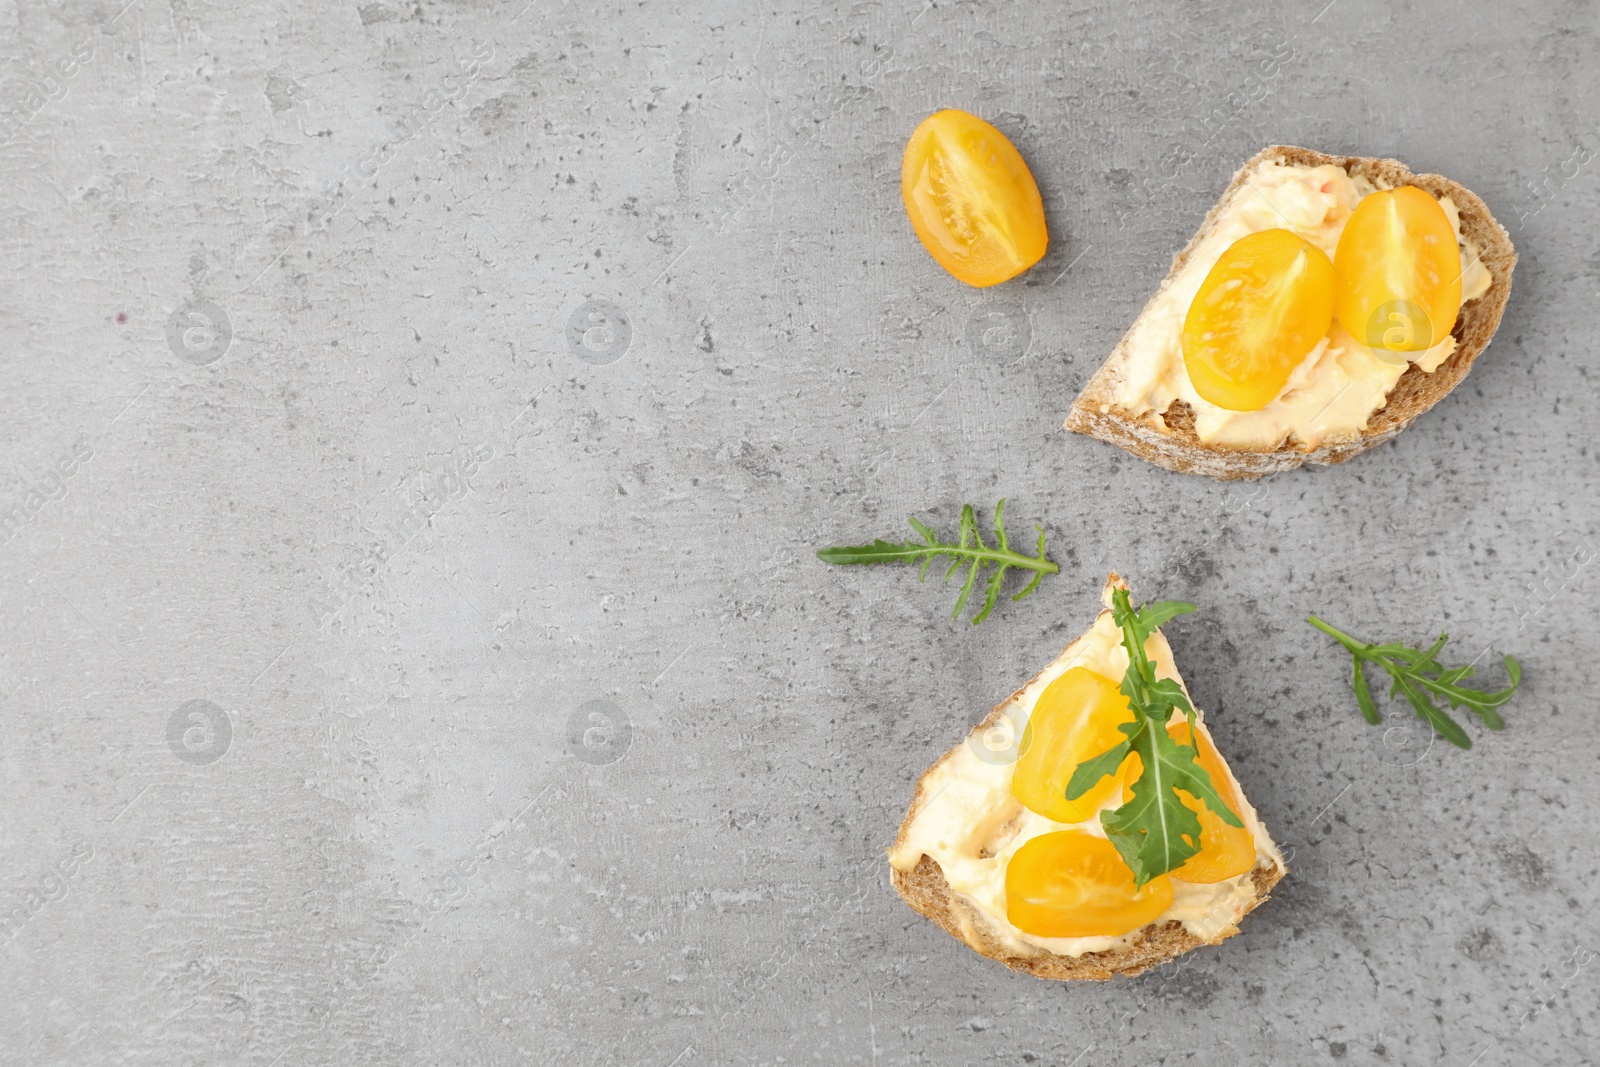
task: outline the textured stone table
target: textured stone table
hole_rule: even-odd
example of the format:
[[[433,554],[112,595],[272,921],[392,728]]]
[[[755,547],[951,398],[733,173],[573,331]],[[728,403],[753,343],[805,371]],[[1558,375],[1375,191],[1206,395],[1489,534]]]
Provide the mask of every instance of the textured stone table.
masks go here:
[[[1594,11],[1565,5],[1296,0],[1280,5],[781,4],[368,3],[6,0],[0,1],[5,368],[0,590],[0,1062],[8,1064],[1253,1064],[1580,1064],[1600,1057],[1597,855],[1596,304],[1600,292]],[[1523,257],[1500,336],[1465,385],[1398,440],[1348,465],[1230,486],[1167,474],[1058,427],[1072,397],[1125,328],[1239,161],[1274,141],[1404,159],[1478,191],[1510,229]],[[1147,596],[1194,599],[1203,609],[1168,630],[1191,687],[1262,816],[1291,854],[1291,875],[1237,938],[1163,974],[1095,986],[1041,984],[969,953],[893,896],[883,859],[919,771],[1089,622],[1111,567]],[[1010,134],[1038,176],[1053,234],[1049,256],[1020,280],[979,293],[944,276],[910,234],[897,193],[900,151],[914,123],[940,105],[977,111]],[[1343,655],[1300,620],[1311,610],[1372,638],[1451,636],[1458,661],[1518,654],[1528,676],[1504,730],[1465,752],[1358,720]],[[824,568],[816,546],[900,531],[911,512],[942,525],[1003,495],[1016,528],[1044,523],[1063,572],[977,629],[947,617],[955,592],[896,572]]]

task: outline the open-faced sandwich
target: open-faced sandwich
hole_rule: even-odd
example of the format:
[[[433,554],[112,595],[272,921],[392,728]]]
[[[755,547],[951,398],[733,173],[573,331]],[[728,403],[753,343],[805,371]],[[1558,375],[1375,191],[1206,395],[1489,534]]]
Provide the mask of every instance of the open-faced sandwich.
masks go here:
[[[1516,255],[1509,237],[1477,195],[1439,174],[1415,174],[1397,160],[1328,155],[1302,148],[1273,145],[1246,163],[1173,264],[1157,292],[1073,405],[1066,427],[1111,443],[1165,468],[1224,479],[1249,478],[1312,463],[1339,463],[1395,436],[1460,382],[1491,340],[1509,296]]]
[[[1204,944],[1222,942],[1285,874],[1284,860],[1215,746],[1200,714],[1192,708],[1159,625],[1193,605],[1160,602],[1133,610],[1126,585],[1113,572],[1101,597],[1107,610],[1051,664],[999,706],[923,775],[889,856],[894,886],[909,904],[977,951],[1014,969],[1051,979],[1104,979],[1138,972]]]

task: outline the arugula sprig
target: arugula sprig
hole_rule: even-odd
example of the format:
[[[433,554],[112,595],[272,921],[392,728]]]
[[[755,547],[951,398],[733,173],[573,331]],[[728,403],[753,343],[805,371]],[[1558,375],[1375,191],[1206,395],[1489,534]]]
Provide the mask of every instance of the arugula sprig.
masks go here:
[[[924,541],[889,542],[880,538],[860,546],[839,546],[821,549],[816,554],[823,562],[844,565],[864,565],[886,563],[921,563],[919,581],[925,581],[932,562],[941,555],[953,560],[945,574],[945,583],[964,566],[968,569],[951,617],[958,618],[973,592],[980,572],[996,567],[985,583],[982,608],[971,621],[974,626],[984,621],[997,604],[1007,570],[1013,568],[1036,572],[1028,585],[1010,599],[1019,601],[1034,592],[1046,573],[1058,573],[1059,566],[1045,557],[1046,535],[1043,527],[1035,525],[1038,532],[1036,555],[1031,557],[1012,549],[1003,522],[1004,498],[996,506],[994,520],[995,546],[986,544],[977,524],[974,508],[969,504],[962,507],[958,540],[952,543],[940,542],[934,529],[911,515],[908,522]]]
[[[1510,685],[1499,692],[1487,692],[1461,684],[1475,673],[1471,665],[1446,669],[1436,661],[1449,637],[1443,632],[1427,650],[1419,651],[1397,642],[1379,645],[1364,643],[1311,614],[1306,622],[1337,640],[1352,654],[1353,668],[1351,684],[1364,719],[1375,726],[1382,720],[1372,696],[1363,667],[1370,662],[1388,672],[1393,681],[1389,695],[1391,700],[1403,695],[1416,711],[1439,735],[1461,748],[1468,749],[1473,743],[1462,727],[1434,701],[1437,696],[1447,700],[1451,708],[1464,708],[1476,715],[1491,730],[1502,730],[1505,723],[1496,709],[1507,703],[1520,685],[1521,667],[1514,657],[1506,654],[1504,661]]]
[[[1201,827],[1197,814],[1184,804],[1176,791],[1180,789],[1200,800],[1228,825],[1242,828],[1243,822],[1223,801],[1206,770],[1197,763],[1198,750],[1194,732],[1195,712],[1177,681],[1156,678],[1144,646],[1149,635],[1170,619],[1196,610],[1195,605],[1183,602],[1157,602],[1133,611],[1127,590],[1113,590],[1113,617],[1120,628],[1130,662],[1120,687],[1134,713],[1135,721],[1119,725],[1127,740],[1077,766],[1066,787],[1067,800],[1076,800],[1107,775],[1114,774],[1131,752],[1140,756],[1141,774],[1131,787],[1132,799],[1115,810],[1103,812],[1100,820],[1109,838],[1132,871],[1137,887],[1179,867],[1200,850]],[[1174,711],[1182,711],[1190,726],[1188,745],[1173,739],[1166,729]]]

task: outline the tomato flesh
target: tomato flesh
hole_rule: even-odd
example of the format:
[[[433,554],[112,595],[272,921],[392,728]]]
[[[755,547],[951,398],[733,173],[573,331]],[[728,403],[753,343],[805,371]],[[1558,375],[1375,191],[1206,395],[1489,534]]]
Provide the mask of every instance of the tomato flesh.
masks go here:
[[[1250,234],[1233,243],[1211,269],[1190,305],[1182,330],[1182,354],[1190,381],[1201,398],[1227,410],[1252,411],[1263,408],[1280,394],[1294,369],[1327,334],[1333,318],[1337,275],[1327,254],[1289,230],[1271,229]]]
[[[1117,730],[1118,724],[1134,722],[1134,714],[1116,682],[1084,667],[1073,667],[1056,679],[1039,695],[1022,736],[1012,779],[1012,793],[1025,807],[1058,823],[1076,823],[1090,820],[1105,801],[1119,794],[1123,781],[1120,773],[1103,779],[1082,796],[1070,802],[1065,795],[1066,786],[1077,765],[1121,743],[1126,735]]]
[[[949,109],[932,114],[915,129],[905,149],[902,171],[902,195],[912,226],[924,246],[939,264],[958,279],[978,288],[994,285],[1018,275],[1040,260],[1047,250],[1048,238],[1041,197],[1031,171],[1010,141],[996,127],[964,111]]]
[[[1433,196],[1413,185],[1370,194],[1361,200],[1342,231],[1333,262],[1342,281],[1337,302],[1337,320],[1351,336],[1373,348],[1398,352],[1421,352],[1443,341],[1450,334],[1460,310],[1462,293],[1460,253],[1455,233],[1442,206]]]
[[[1174,894],[1170,879],[1164,874],[1137,888],[1131,871],[1110,841],[1083,831],[1069,830],[1044,834],[1029,840],[1010,858],[1005,875],[1007,919],[1016,928],[1040,937],[1077,937],[1118,936],[1155,921],[1170,905]]]
[[[1255,867],[1255,842],[1248,829],[1228,825],[1202,801],[1179,789],[1179,800],[1197,814],[1201,825],[1200,850],[1180,867],[1170,872],[1172,878],[1183,882],[1209,884],[1223,881],[1248,872]],[[1197,762],[1209,775],[1213,785],[1226,805],[1236,814],[1241,812],[1242,798],[1228,775],[1215,745],[1196,729],[1193,733],[1193,742],[1197,747]],[[1181,745],[1191,745],[1191,731],[1187,719],[1176,712],[1168,727],[1168,735]],[[1137,754],[1131,754],[1126,764],[1126,780],[1131,784],[1138,777],[1143,763]],[[1124,789],[1123,802],[1132,799],[1131,789]]]

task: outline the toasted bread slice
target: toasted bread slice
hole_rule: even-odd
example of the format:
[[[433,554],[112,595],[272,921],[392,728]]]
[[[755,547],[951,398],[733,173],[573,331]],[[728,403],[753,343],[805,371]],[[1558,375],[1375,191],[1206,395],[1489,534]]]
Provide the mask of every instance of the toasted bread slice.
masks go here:
[[[1386,186],[1415,185],[1437,197],[1449,196],[1459,208],[1461,234],[1479,246],[1481,262],[1491,274],[1491,286],[1483,296],[1463,304],[1452,333],[1458,343],[1454,352],[1431,374],[1414,364],[1406,369],[1380,409],[1354,438],[1310,449],[1287,440],[1270,449],[1250,449],[1203,443],[1194,431],[1194,411],[1180,399],[1164,412],[1140,418],[1118,410],[1115,399],[1123,374],[1132,327],[1080,394],[1064,423],[1067,429],[1103,440],[1164,468],[1226,480],[1258,477],[1310,463],[1329,465],[1346,460],[1394,437],[1451,391],[1463,379],[1496,332],[1509,296],[1516,254],[1509,236],[1479,197],[1452,180],[1436,174],[1414,174],[1398,160],[1330,155],[1298,147],[1278,145],[1264,149],[1240,168],[1191,241],[1176,256],[1156,295],[1165,290],[1215,225],[1221,212],[1259,164],[1270,160],[1309,166],[1333,165]],[[1151,310],[1148,302],[1140,318]]]
[[[1021,946],[971,901],[952,889],[938,861],[925,853],[903,868],[890,866],[893,887],[911,907],[984,956],[1039,978],[1108,980],[1116,975],[1132,976],[1205,944],[1216,944],[1238,932],[1237,923],[1225,925],[1209,937],[1201,938],[1177,920],[1159,920],[1120,938],[1118,944],[1106,950],[1073,955],[1059,954],[1037,945]],[[931,785],[941,768],[986,731],[1000,724],[1009,709],[1052,670],[1048,667],[975,726],[969,738],[956,745],[922,775],[890,856],[906,852],[907,839],[916,816],[937,796]],[[1240,918],[1266,900],[1271,889],[1288,870],[1246,799],[1241,815],[1257,826],[1269,857],[1258,856],[1257,867],[1241,878],[1247,898],[1238,914]],[[1113,571],[1101,598],[1109,608],[1111,590],[1128,586]],[[1074,642],[1057,662],[1070,656]],[[1201,719],[1198,727],[1209,737]]]

